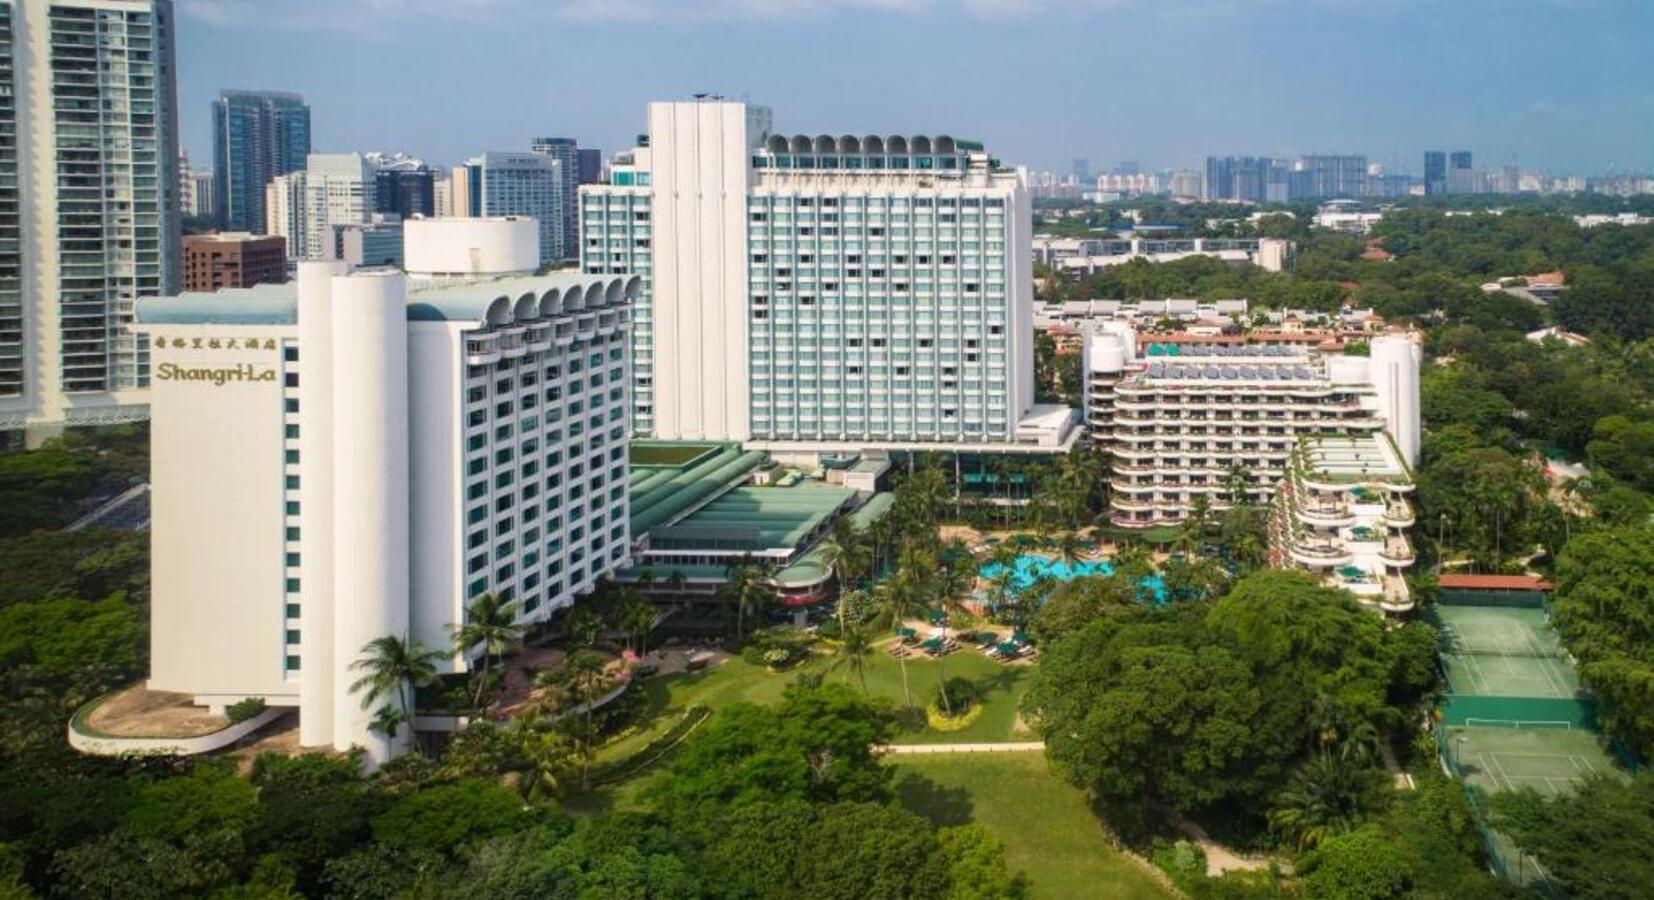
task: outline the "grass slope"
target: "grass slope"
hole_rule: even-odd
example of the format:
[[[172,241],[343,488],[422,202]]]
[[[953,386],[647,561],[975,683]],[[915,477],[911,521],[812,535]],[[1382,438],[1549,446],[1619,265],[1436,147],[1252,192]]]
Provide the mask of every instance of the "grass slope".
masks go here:
[[[1026,666],[1005,666],[969,649],[949,655],[943,664],[930,659],[908,660],[907,681],[918,714],[904,717],[904,727],[895,740],[905,743],[958,742],[997,742],[1034,739],[1028,733],[1016,731],[1016,711],[1032,670]],[[629,755],[665,731],[689,705],[702,705],[715,710],[739,701],[767,704],[778,701],[786,686],[802,673],[816,673],[861,691],[861,682],[843,670],[832,671],[833,656],[818,657],[788,671],[773,673],[735,657],[711,670],[645,679],[641,684],[649,703],[641,730],[600,750],[599,759],[614,759]],[[964,677],[976,682],[986,698],[983,713],[969,728],[944,734],[924,726],[923,705],[932,698],[942,664],[948,678]],[[904,706],[901,665],[882,651],[867,660],[866,689],[872,695],[888,698],[900,708]]]
[[[1110,846],[1083,793],[1050,772],[1042,752],[903,755],[896,758],[898,792],[906,806],[940,825],[982,824],[1004,842],[1008,865],[1030,877],[1033,898],[1108,898],[1114,900],[1162,900],[1176,896],[1146,871],[1146,867]]]

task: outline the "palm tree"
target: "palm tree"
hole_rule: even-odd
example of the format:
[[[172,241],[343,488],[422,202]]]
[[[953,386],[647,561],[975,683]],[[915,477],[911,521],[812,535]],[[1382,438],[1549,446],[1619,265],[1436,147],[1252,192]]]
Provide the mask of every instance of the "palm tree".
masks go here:
[[[394,696],[398,701],[397,709],[403,722],[409,721],[412,713],[408,692],[409,686],[423,687],[436,681],[436,664],[443,654],[416,641],[387,634],[371,641],[362,648],[360,656],[350,666],[351,670],[365,673],[349,686],[350,693],[362,692],[361,708],[367,709],[384,696]],[[393,739],[397,728],[392,728],[386,740]]]
[[[380,734],[384,737],[386,744],[386,756],[390,756],[394,739],[400,728],[409,718],[407,714],[393,706],[386,704],[377,710],[369,726],[370,730]]]
[[[850,628],[843,633],[838,656],[830,666],[833,671],[844,669],[848,678],[851,674],[858,679],[865,695],[870,696],[866,680],[866,671],[869,659],[874,652],[873,640],[865,627],[858,625]]]
[[[566,621],[566,625],[572,643],[581,647],[588,647],[595,644],[604,627],[603,617],[590,608],[579,605],[570,611]]]
[[[882,614],[890,620],[892,628],[900,628],[905,620],[919,609],[921,605],[910,576],[900,570],[880,585],[875,597]],[[897,657],[903,680],[904,701],[909,709],[913,706],[906,667],[905,655]]]
[[[1079,563],[1084,553],[1091,548],[1091,544],[1077,533],[1072,531],[1065,531],[1057,537],[1057,551],[1059,559],[1072,565]]]
[[[478,675],[473,706],[479,710],[483,709],[483,697],[487,688],[491,662],[502,658],[505,653],[520,640],[525,627],[517,622],[518,604],[492,592],[479,594],[466,608],[463,623],[448,627],[456,654],[466,656],[475,646],[482,645],[481,668]]]
[[[538,728],[525,719],[517,719],[508,735],[522,767],[517,786],[525,802],[533,804],[544,796],[560,794],[564,787],[564,777],[569,768],[573,752],[565,735],[556,731]]]
[[[720,591],[726,600],[735,605],[737,614],[737,642],[744,640],[744,624],[748,614],[754,614],[777,601],[776,593],[771,579],[774,573],[774,565],[765,561],[747,558],[728,567],[728,580]]]
[[[827,560],[838,577],[840,591],[854,587],[865,571],[869,558],[869,550],[864,534],[848,516],[842,516],[834,523],[826,542]]]
[[[1296,843],[1300,850],[1312,848],[1325,839],[1353,827],[1371,803],[1383,779],[1382,773],[1351,754],[1336,754],[1319,750],[1292,774],[1286,785],[1275,798],[1275,807],[1268,812],[1269,829]]]
[[[640,656],[646,653],[646,643],[648,635],[655,622],[656,612],[654,605],[637,592],[629,590],[619,611],[620,626],[626,631]]]
[[[593,724],[594,707],[598,689],[605,685],[606,663],[602,657],[592,653],[578,653],[568,658],[560,674],[572,690],[575,697],[583,706],[584,729],[579,735],[580,750],[583,759],[582,788],[588,787],[590,766],[596,750],[596,737]]]

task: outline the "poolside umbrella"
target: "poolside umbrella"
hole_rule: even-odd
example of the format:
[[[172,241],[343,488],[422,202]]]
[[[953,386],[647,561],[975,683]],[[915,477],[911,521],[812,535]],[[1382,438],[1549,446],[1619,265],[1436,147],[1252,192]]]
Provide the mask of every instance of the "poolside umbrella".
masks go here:
[[[1012,641],[1016,643],[1031,643],[1032,639],[1028,633],[1021,631],[1015,631],[1012,636]]]
[[[1005,642],[998,645],[997,649],[1003,654],[1009,655],[1018,653],[1020,649],[1019,645],[1014,642]]]
[[[896,635],[903,638],[907,638],[916,637],[917,633],[913,628],[902,626],[895,629]]]
[[[932,610],[930,616],[931,622],[936,625],[943,625],[946,621],[946,615],[944,611],[938,610]]]
[[[944,641],[942,637],[934,637],[923,642],[921,646],[925,651],[938,651],[943,647]]]

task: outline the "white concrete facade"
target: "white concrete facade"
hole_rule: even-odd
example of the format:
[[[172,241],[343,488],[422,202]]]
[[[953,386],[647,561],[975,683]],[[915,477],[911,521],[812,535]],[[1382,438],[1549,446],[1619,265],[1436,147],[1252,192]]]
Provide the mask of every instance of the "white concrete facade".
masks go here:
[[[376,183],[373,165],[358,153],[341,154],[309,154],[306,169],[275,177],[266,187],[265,207],[267,212],[266,233],[287,237],[289,259],[328,259],[333,255],[335,226],[368,223],[372,221],[375,199]]]
[[[780,453],[865,448],[1036,451],[1071,442],[1070,427],[1033,404],[1031,212],[1026,185],[1017,174],[998,166],[978,144],[945,136],[785,136],[772,133],[769,109],[723,100],[650,104],[648,142],[612,160],[609,184],[582,188],[582,264],[587,272],[634,272],[646,280],[634,341],[636,430],[658,438],[735,440]]]
[[[1238,468],[1246,477],[1244,489],[1249,500],[1267,501],[1288,472],[1289,461],[1300,436],[1387,434],[1403,464],[1416,463],[1418,448],[1418,348],[1407,335],[1386,335],[1371,341],[1371,357],[1332,355],[1284,346],[1224,346],[1156,343],[1149,348],[1153,355],[1140,356],[1135,328],[1125,322],[1103,321],[1085,331],[1085,419],[1092,441],[1112,456],[1110,518],[1117,526],[1143,528],[1182,521],[1203,495],[1214,509],[1226,507],[1232,488],[1228,474]]]
[[[630,560],[627,508],[628,304],[642,287],[638,279],[568,275],[415,279],[388,269],[349,272],[342,262],[307,262],[294,283],[143,301],[139,326],[155,341],[152,688],[189,693],[215,707],[253,696],[298,709],[304,746],[365,747],[375,762],[394,754],[408,737],[404,728],[393,741],[370,730],[374,710],[349,691],[365,643],[388,634],[449,650],[448,625],[463,621],[466,603],[485,592],[518,600],[521,621],[542,620]],[[468,658],[455,653],[442,668],[463,671]]]
[[[138,420],[147,415],[148,350],[130,328],[136,297],[177,291],[180,279],[177,128],[172,5],[166,0],[0,0],[0,205],[12,211],[0,227],[0,429],[28,428],[32,438],[66,426]]]

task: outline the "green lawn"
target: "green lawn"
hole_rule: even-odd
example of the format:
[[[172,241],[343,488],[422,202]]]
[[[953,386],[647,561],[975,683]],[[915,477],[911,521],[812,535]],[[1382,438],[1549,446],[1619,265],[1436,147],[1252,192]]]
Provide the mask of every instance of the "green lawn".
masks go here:
[[[1175,896],[1149,874],[1147,866],[1123,855],[1108,843],[1101,825],[1089,807],[1083,793],[1050,772],[1043,753],[1022,753],[905,755],[889,758],[896,764],[898,792],[906,806],[940,825],[982,824],[1004,842],[1009,866],[1029,876],[1034,898],[1106,898],[1163,900]]]
[[[973,649],[962,649],[940,662],[926,658],[907,661],[907,678],[918,714],[904,719],[903,729],[895,738],[902,743],[947,742],[997,742],[1034,739],[1028,732],[1015,732],[1016,710],[1033,669],[1026,666],[1008,666],[992,661]],[[762,704],[777,702],[786,686],[802,673],[813,672],[860,690],[861,683],[844,672],[831,670],[836,657],[828,654],[778,674],[733,658],[719,666],[703,672],[654,677],[640,682],[649,702],[645,725],[640,731],[602,748],[599,759],[618,759],[636,751],[670,727],[688,706],[699,704],[715,710],[741,700]],[[932,697],[942,665],[948,677],[966,677],[976,682],[986,698],[983,713],[971,726],[958,732],[940,733],[924,725],[922,707]],[[904,706],[901,665],[882,650],[867,660],[867,691],[890,699],[899,707]]]

